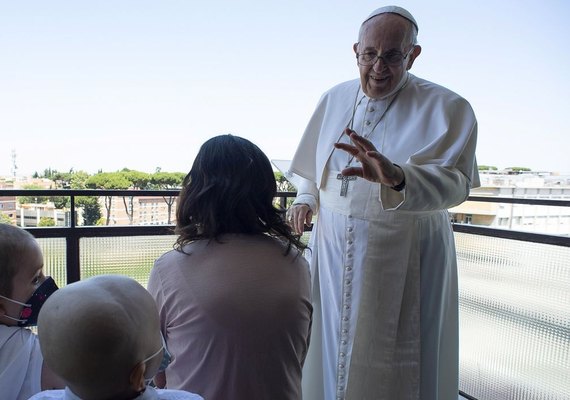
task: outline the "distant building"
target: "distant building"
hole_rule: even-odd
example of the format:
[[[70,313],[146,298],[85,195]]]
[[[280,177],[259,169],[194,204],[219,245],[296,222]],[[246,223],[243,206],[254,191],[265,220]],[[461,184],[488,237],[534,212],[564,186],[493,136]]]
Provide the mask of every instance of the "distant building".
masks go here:
[[[488,226],[513,230],[535,232],[560,235],[570,235],[570,207],[478,202],[467,201],[449,210],[452,222]],[[488,196],[531,199],[555,199],[570,200],[570,175],[557,175],[545,172],[486,171],[481,173],[481,187],[471,191],[472,196]]]
[[[56,209],[53,203],[49,202],[47,203],[41,203],[37,204],[35,203],[21,204],[16,214],[16,225],[23,227],[35,227],[40,226],[40,223],[43,218],[48,218],[53,220],[55,226],[69,226],[69,210]]]
[[[42,218],[48,218],[53,219],[55,226],[65,226],[68,224],[69,210],[56,209],[54,204],[50,202],[46,203],[31,202],[33,203],[20,204],[15,196],[0,197],[0,210],[3,214],[7,215],[14,224],[23,227],[35,227],[39,225]],[[51,189],[55,186],[53,181],[43,178],[19,177],[0,177],[0,189],[24,189],[30,186],[40,189]]]
[[[160,225],[173,224],[175,219],[175,213],[177,201],[177,197],[163,196],[146,196],[142,197],[120,196],[116,196],[110,198],[100,197],[99,202],[101,206],[101,212],[104,219],[107,217],[107,206],[110,205],[110,218],[109,225]]]
[[[0,197],[0,212],[7,217],[14,223],[16,220],[16,196],[7,196],[5,197]],[[9,178],[4,178],[0,177],[0,189],[14,189],[14,183],[13,179]]]

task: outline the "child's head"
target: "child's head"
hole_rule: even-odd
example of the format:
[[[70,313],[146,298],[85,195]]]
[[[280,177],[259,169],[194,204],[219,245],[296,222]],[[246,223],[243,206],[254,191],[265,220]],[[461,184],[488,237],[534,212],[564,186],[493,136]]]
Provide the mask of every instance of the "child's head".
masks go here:
[[[57,287],[51,278],[48,282],[43,274],[43,254],[33,235],[22,229],[8,224],[0,224],[0,323],[11,326],[16,325],[25,326],[35,324],[36,319],[43,302]]]
[[[117,275],[101,275],[70,284],[54,293],[43,306],[38,323],[38,333],[45,362],[55,373],[61,377],[75,394],[84,399],[121,398],[131,398],[146,387],[146,380],[152,378],[160,367],[164,351],[157,308],[151,295],[138,283],[130,278]]]

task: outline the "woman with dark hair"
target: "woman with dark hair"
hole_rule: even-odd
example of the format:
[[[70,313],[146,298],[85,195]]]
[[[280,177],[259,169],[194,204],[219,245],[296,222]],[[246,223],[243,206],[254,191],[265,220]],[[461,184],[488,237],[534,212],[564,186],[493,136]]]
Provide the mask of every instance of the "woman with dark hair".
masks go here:
[[[283,218],[284,210],[277,209],[273,203],[276,192],[276,183],[269,160],[259,148],[248,140],[230,135],[221,135],[206,141],[202,146],[189,173],[184,180],[177,207],[176,242],[174,249],[164,254],[156,261],[149,280],[148,289],[157,302],[161,319],[161,327],[173,360],[164,373],[155,378],[158,385],[174,389],[191,390],[209,400],[252,399],[301,399],[301,372],[308,348],[312,316],[309,268],[302,254],[306,247],[293,233]]]
[[[207,239],[217,239],[220,235],[229,233],[248,234],[271,234],[284,240],[288,243],[287,252],[292,245],[302,252],[306,247],[293,233],[283,217],[285,210],[276,209],[272,203],[277,191],[275,178],[268,158],[255,144],[243,138],[230,135],[221,135],[204,142],[189,173],[184,180],[178,203],[176,232],[179,236],[176,242],[177,249],[183,250],[184,245],[196,240]]]

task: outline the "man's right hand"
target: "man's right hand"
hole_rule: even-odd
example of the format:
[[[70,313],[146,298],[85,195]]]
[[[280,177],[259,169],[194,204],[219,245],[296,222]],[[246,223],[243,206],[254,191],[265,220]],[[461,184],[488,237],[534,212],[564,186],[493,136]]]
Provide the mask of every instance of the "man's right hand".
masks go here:
[[[286,216],[288,222],[291,226],[296,234],[302,235],[304,231],[304,225],[310,226],[312,221],[313,213],[309,206],[306,204],[300,204],[293,204],[288,210]]]

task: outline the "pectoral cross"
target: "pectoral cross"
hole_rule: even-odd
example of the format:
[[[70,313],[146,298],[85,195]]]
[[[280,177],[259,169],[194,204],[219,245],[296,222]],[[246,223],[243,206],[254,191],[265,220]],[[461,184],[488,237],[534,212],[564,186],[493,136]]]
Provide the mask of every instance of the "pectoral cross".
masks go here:
[[[349,181],[352,181],[357,179],[357,177],[355,176],[345,176],[341,174],[338,174],[336,179],[338,180],[342,180],[340,194],[340,196],[346,196],[348,188]]]

